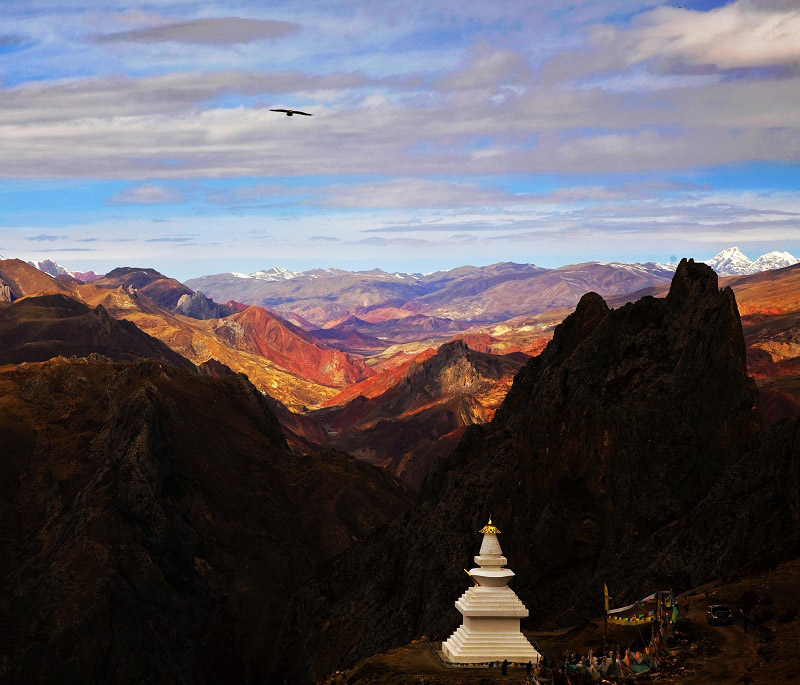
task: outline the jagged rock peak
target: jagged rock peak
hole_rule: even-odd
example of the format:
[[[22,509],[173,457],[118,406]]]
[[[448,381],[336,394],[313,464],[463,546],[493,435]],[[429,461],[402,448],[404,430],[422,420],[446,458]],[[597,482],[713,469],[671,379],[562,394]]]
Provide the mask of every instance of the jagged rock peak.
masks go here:
[[[675,300],[683,301],[688,298],[693,298],[711,293],[715,293],[719,290],[717,274],[711,267],[704,263],[684,258],[679,264],[675,272],[667,299],[668,301]]]
[[[437,354],[443,357],[448,357],[468,354],[471,351],[467,343],[459,339],[444,344],[439,347]]]
[[[552,340],[547,347],[545,353],[550,363],[554,363],[569,356],[576,347],[604,320],[610,310],[604,299],[598,294],[594,292],[588,292],[582,296],[574,312],[567,317],[556,329]]]

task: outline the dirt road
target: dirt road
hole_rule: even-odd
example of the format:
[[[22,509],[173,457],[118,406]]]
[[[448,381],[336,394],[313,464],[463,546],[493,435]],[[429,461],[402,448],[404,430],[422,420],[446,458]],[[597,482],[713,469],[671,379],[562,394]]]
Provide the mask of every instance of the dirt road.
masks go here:
[[[745,634],[739,621],[727,626],[708,626],[706,615],[708,604],[713,603],[713,596],[706,603],[695,598],[690,610],[689,619],[706,630],[715,633],[722,638],[721,651],[712,658],[697,661],[691,665],[696,669],[694,674],[685,681],[690,684],[711,683],[742,683],[742,677],[757,662],[756,641],[752,633]]]

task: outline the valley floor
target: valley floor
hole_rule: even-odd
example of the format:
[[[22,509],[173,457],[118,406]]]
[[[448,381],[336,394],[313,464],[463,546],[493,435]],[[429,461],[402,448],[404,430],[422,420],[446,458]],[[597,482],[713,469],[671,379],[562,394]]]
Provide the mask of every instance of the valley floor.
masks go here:
[[[741,683],[754,685],[781,682],[800,682],[800,617],[797,610],[800,605],[800,559],[780,565],[776,570],[728,583],[705,586],[680,596],[680,617],[676,629],[675,656],[658,671],[642,676],[636,680],[687,685]],[[440,643],[423,639],[397,649],[365,659],[349,670],[333,674],[321,682],[329,685],[370,683],[392,685],[423,683],[428,685],[479,684],[495,682],[525,683],[525,670],[509,668],[508,676],[503,677],[499,670],[445,668],[434,653]],[[551,659],[565,654],[601,651],[603,623],[601,618],[579,626],[548,632],[525,632]],[[727,604],[734,609],[746,591],[754,592],[760,601],[752,611],[749,632],[745,633],[740,619],[730,626],[709,626],[705,619],[708,604]],[[609,641],[624,645],[637,637],[633,629],[609,627]],[[691,609],[687,617],[684,607],[688,597]]]

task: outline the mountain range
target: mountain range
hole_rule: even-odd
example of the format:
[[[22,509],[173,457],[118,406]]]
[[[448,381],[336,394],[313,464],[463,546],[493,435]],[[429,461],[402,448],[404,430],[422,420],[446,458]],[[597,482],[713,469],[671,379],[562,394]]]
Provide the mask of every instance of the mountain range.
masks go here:
[[[132,322],[195,364],[245,373],[258,389],[266,393],[292,447],[308,453],[330,448],[347,450],[420,486],[430,465],[454,446],[467,426],[488,421],[507,390],[517,364],[545,348],[557,324],[569,314],[579,293],[595,290],[615,308],[644,295],[664,296],[669,289],[669,267],[660,265],[591,264],[546,270],[530,265],[501,264],[482,268],[467,267],[437,274],[390,274],[378,271],[355,273],[332,269],[295,274],[284,270],[270,270],[253,279],[238,277],[239,281],[267,283],[268,287],[295,285],[297,300],[279,305],[286,308],[297,304],[303,314],[230,300],[220,303],[150,268],[120,267],[86,285],[61,272],[55,279],[22,262],[7,259],[0,268],[0,298],[5,287],[9,299],[38,294],[62,293],[93,307],[101,304],[109,315]],[[723,278],[736,291],[746,339],[748,365],[761,393],[761,411],[768,424],[800,413],[800,342],[796,333],[800,306],[797,265],[751,275]],[[484,300],[493,310],[492,319],[509,313],[503,299],[516,302],[515,291],[529,294],[535,311],[488,323],[422,313],[434,305],[463,310],[465,301]],[[308,294],[315,302],[329,284],[340,289],[328,295],[327,307],[341,312],[318,328],[308,320]],[[420,369],[436,366],[453,382],[438,385],[437,394],[415,389]],[[368,287],[374,298],[390,298],[346,309],[344,301]],[[398,287],[427,290],[437,288],[412,300],[395,298]],[[464,359],[475,360],[480,352],[492,363],[459,370]],[[452,340],[468,345],[466,357],[453,353]],[[413,403],[398,409],[391,397],[414,397]],[[483,376],[481,370],[492,366],[509,371]]]
[[[282,270],[277,277],[274,270],[245,276],[241,274],[221,274],[188,280],[185,285],[202,291],[218,301],[236,300],[298,315],[317,327],[329,329],[345,325],[365,334],[385,339],[398,338],[396,328],[382,329],[380,324],[407,318],[406,326],[444,331],[458,330],[468,324],[497,322],[522,314],[538,313],[554,306],[573,306],[584,290],[594,288],[609,294],[629,292],[668,281],[672,272],[666,267],[654,263],[637,265],[593,263],[574,265],[557,269],[545,269],[532,264],[500,263],[484,267],[465,267],[428,274],[388,273],[379,269],[361,272],[350,272],[337,269],[317,269],[296,274]]]
[[[438,318],[440,327],[449,321],[492,323],[518,315],[535,314],[556,306],[573,306],[587,287],[608,296],[669,282],[676,265],[649,262],[637,264],[591,262],[547,270],[532,264],[499,263],[485,267],[463,267],[429,274],[411,273],[390,273],[377,269],[360,272],[351,272],[339,269],[315,269],[303,272],[295,272],[278,267],[249,274],[231,273],[205,276],[187,281],[188,287],[201,290],[218,301],[233,300],[266,306],[302,316],[311,323],[328,328],[344,325],[378,324],[390,320],[420,315]],[[787,252],[772,251],[751,262],[736,246],[718,253],[707,263],[720,275],[751,274],[796,264],[799,260]],[[391,337],[392,331],[378,331],[378,337]]]
[[[301,280],[299,314],[230,299],[219,302],[150,268],[119,267],[91,284],[60,272],[54,277],[21,260],[0,260],[0,431],[5,450],[0,561],[0,674],[10,680],[145,680],[154,669],[170,681],[220,680],[306,682],[381,650],[450,633],[459,618],[451,603],[464,590],[463,566],[475,550],[475,532],[489,514],[502,521],[504,551],[514,560],[515,589],[533,614],[528,626],[555,627],[584,620],[604,578],[622,603],[655,586],[684,589],[718,578],[757,573],[769,561],[800,555],[800,336],[800,265],[719,279],[708,266],[683,260],[674,272],[662,267],[594,263],[556,270],[504,264],[435,276],[436,289],[403,300],[396,288],[431,289],[423,274],[391,280],[373,272],[356,286],[388,299],[347,307],[349,271]],[[311,323],[309,301],[323,298],[304,281],[340,283],[321,320]],[[505,318],[516,285],[533,309]],[[286,286],[298,277],[274,272],[260,281]],[[463,318],[442,316],[437,307],[469,312]],[[480,319],[469,319],[475,301],[487,305]],[[363,352],[336,349],[344,341]]]

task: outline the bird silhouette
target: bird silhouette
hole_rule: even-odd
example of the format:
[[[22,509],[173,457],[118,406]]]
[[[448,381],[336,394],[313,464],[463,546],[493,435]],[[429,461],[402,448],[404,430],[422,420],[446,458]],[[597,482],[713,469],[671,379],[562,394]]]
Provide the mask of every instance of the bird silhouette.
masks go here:
[[[277,112],[281,112],[286,114],[286,116],[292,116],[296,114],[306,116],[314,116],[310,113],[296,110],[288,109],[270,109],[270,111]]]

